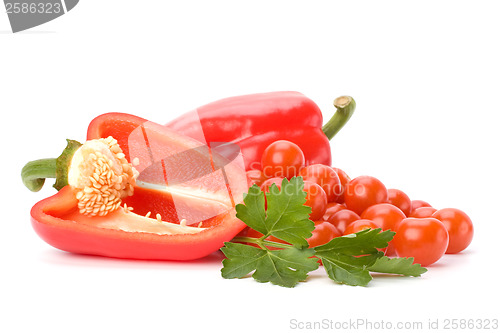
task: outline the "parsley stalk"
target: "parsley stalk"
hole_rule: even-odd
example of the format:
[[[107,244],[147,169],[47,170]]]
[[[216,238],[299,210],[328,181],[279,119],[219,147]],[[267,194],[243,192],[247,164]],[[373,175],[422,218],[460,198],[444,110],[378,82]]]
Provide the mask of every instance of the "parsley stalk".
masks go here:
[[[267,249],[267,246],[284,249],[287,248],[292,248],[295,246],[288,244],[280,243],[272,241],[266,240],[266,238],[270,235],[265,235],[259,238],[249,237],[236,237],[232,239],[232,242],[241,243],[250,243],[258,245],[261,248],[265,250]]]

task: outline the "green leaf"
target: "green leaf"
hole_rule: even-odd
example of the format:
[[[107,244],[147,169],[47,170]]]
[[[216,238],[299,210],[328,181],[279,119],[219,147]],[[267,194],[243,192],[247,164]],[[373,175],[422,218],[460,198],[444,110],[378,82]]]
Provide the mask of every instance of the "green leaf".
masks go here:
[[[387,247],[389,241],[393,238],[394,232],[388,231],[380,232],[381,229],[368,229],[357,233],[335,238],[326,244],[315,248],[317,257],[320,258],[329,277],[336,282],[356,286],[366,286],[372,279],[368,267],[374,265],[378,258],[382,257],[384,254],[377,249]]]
[[[302,177],[294,177],[289,181],[285,178],[282,182],[280,192],[275,184],[270,187],[270,192],[266,194],[266,198],[264,198],[264,194],[259,187],[255,185],[250,188],[248,193],[244,199],[244,204],[236,205],[237,217],[248,225],[249,227],[258,231],[266,236],[271,235],[295,246],[300,247],[309,247],[306,239],[312,236],[311,230],[314,230],[314,222],[308,219],[312,208],[304,205],[306,198],[306,194],[303,190],[304,185]],[[265,209],[265,201],[267,198],[267,212]]]
[[[368,268],[372,272],[386,273],[391,274],[395,274],[407,276],[412,276],[417,277],[426,272],[428,270],[419,264],[413,264],[414,258],[391,258],[383,256],[385,257],[378,258],[373,265]]]
[[[378,248],[384,248],[388,246],[388,242],[394,237],[395,233],[391,231],[383,231],[383,233],[380,228],[378,229],[367,229],[357,233],[335,238],[328,243],[315,248],[317,254],[321,255],[324,253],[336,252],[355,256],[369,254],[375,254],[378,252]]]
[[[316,258],[311,258],[314,254],[314,249],[309,249],[288,248],[281,250],[267,251],[267,255],[261,259],[253,276],[258,282],[270,282],[274,284],[286,287],[294,287],[298,282],[303,281],[307,278],[307,273],[316,269],[320,266]]]
[[[259,186],[253,185],[245,196],[243,200],[245,204],[240,204],[236,205],[236,217],[247,224],[251,228],[263,234],[267,234],[266,218],[265,203],[265,197]]]
[[[368,267],[374,264],[378,258],[384,255],[381,251],[374,254],[366,255],[360,257],[356,257],[340,253],[336,253],[332,251],[331,253],[325,253],[322,255],[317,255],[321,260],[328,275],[331,279],[338,283],[346,284],[354,286],[366,286],[372,279]]]
[[[303,205],[306,201],[306,192],[303,191],[304,185],[302,177],[293,177],[289,182],[286,178],[282,180],[281,191],[273,190],[274,184],[266,195],[268,206],[266,223],[269,227],[269,233],[278,238],[299,247],[309,247],[306,239],[312,236],[311,230],[314,230],[314,223],[308,218],[312,208]]]
[[[243,244],[231,243],[226,243],[222,250],[226,257],[223,261],[223,266],[221,273],[224,278],[240,278],[245,276],[254,270],[253,278],[260,282],[270,282],[274,284],[286,287],[293,287],[299,282],[307,279],[307,273],[320,267],[316,258],[311,258],[314,254],[314,249],[301,249],[292,247],[287,249],[270,251]]]
[[[257,268],[258,261],[262,259],[262,257],[266,255],[266,251],[253,246],[243,244],[226,242],[224,247],[221,250],[227,258],[222,261],[223,267],[221,271],[223,277],[228,279],[233,278],[240,278],[245,276]]]

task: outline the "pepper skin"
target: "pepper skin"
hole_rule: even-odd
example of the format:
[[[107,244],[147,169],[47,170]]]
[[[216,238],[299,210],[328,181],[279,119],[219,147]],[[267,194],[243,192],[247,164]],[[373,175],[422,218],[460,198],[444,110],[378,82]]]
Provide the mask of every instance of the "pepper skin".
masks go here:
[[[329,141],[343,126],[351,116],[355,108],[355,101],[350,97],[344,96],[337,98],[334,104],[338,109],[333,118],[323,127],[323,117],[320,109],[313,101],[299,92],[286,91],[255,94],[227,98],[208,104],[186,114],[170,122],[166,126],[177,132],[194,138],[211,146],[229,142],[238,145],[243,155],[246,170],[261,169],[260,162],[263,151],[271,143],[278,140],[288,140],[298,145],[304,153],[306,165],[315,164],[331,165],[331,150]]]

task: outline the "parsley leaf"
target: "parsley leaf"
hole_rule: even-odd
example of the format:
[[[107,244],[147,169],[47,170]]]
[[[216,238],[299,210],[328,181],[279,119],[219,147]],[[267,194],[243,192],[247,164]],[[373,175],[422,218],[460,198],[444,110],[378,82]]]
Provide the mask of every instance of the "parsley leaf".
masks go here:
[[[258,231],[267,237],[271,235],[295,246],[300,247],[307,247],[308,245],[306,238],[311,237],[314,229],[314,223],[308,218],[312,208],[304,205],[306,198],[306,194],[303,190],[304,185],[302,177],[294,177],[289,181],[285,178],[282,182],[280,192],[274,183],[266,195],[268,208],[266,212],[264,194],[257,185],[253,185],[244,199],[244,204],[236,205],[237,217],[248,225],[249,227]]]
[[[419,264],[413,264],[414,258],[391,258],[384,256],[377,259],[374,264],[369,267],[369,271],[373,272],[386,273],[391,274],[395,274],[407,276],[412,276],[417,277],[426,272],[428,270]]]
[[[252,186],[244,199],[244,204],[236,205],[237,217],[250,227],[262,233],[263,237],[255,242],[259,247],[249,245],[232,243],[227,242],[221,250],[227,258],[223,260],[222,276],[226,278],[242,278],[254,270],[253,277],[260,282],[268,282],[287,287],[293,287],[300,281],[305,280],[309,271],[316,270],[319,266],[316,258],[312,258],[315,253],[314,249],[307,249],[308,245],[306,238],[311,237],[314,224],[309,218],[311,208],[304,205],[306,198],[306,194],[303,190],[304,183],[302,177],[294,177],[289,181],[285,178],[282,182],[280,191],[274,183],[269,193],[264,194],[258,186]],[[283,245],[284,249],[280,250],[268,250],[264,239],[271,235],[288,243]],[[266,211],[265,206],[266,199],[268,207]]]
[[[328,253],[318,256],[321,260],[329,278],[338,283],[356,286],[366,286],[372,279],[368,267],[374,264],[379,257],[383,255],[382,251],[374,254],[358,257],[356,257],[332,251],[331,253]]]
[[[376,248],[383,248],[388,246],[388,242],[391,241],[396,232],[386,231],[381,232],[380,228],[376,229],[366,229],[355,234],[351,234],[341,237],[334,238],[333,240],[328,243],[315,248],[318,255],[326,254],[332,252],[336,252],[348,255],[358,256],[368,254],[375,254],[380,251]]]
[[[263,234],[267,234],[268,230],[266,224],[265,196],[261,189],[256,185],[251,186],[248,192],[244,197],[244,205],[240,204],[236,205],[236,217],[247,224],[251,228],[256,230]]]
[[[298,282],[306,279],[309,271],[316,270],[319,266],[317,259],[311,258],[314,254],[314,249],[300,249],[292,247],[281,250],[270,250],[258,248],[249,245],[227,242],[222,249],[227,258],[223,260],[223,266],[221,273],[224,278],[241,278],[254,271],[252,277],[259,282],[270,282],[274,284],[286,287],[294,287]]]
[[[256,247],[238,243],[226,242],[224,247],[221,250],[227,258],[222,260],[223,266],[221,272],[223,277],[228,279],[233,278],[242,278],[257,268],[258,262],[266,253],[266,251]]]
[[[372,279],[368,268],[376,263],[377,260],[384,255],[376,248],[382,248],[387,246],[389,241],[393,238],[394,232],[388,231],[380,232],[382,229],[368,229],[354,234],[335,238],[327,244],[316,247],[316,255],[322,262],[329,277],[336,282],[356,286],[366,286]]]

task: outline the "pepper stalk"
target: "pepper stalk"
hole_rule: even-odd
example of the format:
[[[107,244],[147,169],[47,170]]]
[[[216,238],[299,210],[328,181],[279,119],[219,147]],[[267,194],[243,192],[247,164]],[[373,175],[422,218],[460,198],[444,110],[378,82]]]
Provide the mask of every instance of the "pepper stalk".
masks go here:
[[[356,108],[356,104],[353,98],[349,96],[340,96],[334,100],[334,106],[338,109],[332,117],[322,128],[323,131],[330,141],[343,127],[349,120],[353,114]]]
[[[41,159],[29,162],[24,166],[21,172],[22,181],[29,190],[33,192],[37,192],[41,190],[47,178],[55,178],[57,182],[52,186],[59,191],[61,188],[68,184],[67,179],[67,172],[71,159],[75,152],[82,144],[75,140],[67,139],[67,145],[66,147],[58,158],[53,158]]]

